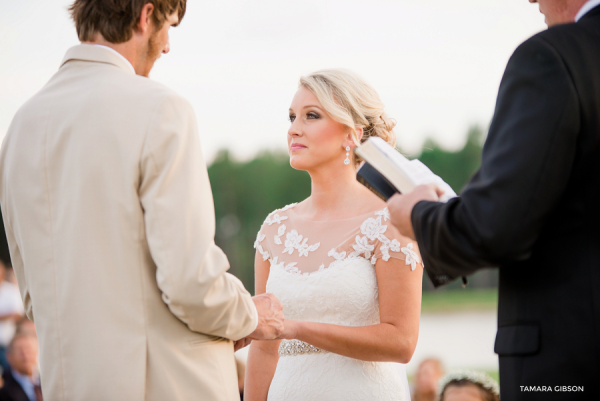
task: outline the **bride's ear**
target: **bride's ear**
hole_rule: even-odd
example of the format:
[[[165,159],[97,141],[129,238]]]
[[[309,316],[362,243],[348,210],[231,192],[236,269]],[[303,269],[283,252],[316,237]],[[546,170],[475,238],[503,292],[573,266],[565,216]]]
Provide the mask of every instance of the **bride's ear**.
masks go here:
[[[348,135],[347,133],[346,143],[350,145],[348,146],[355,147],[359,145],[360,145],[361,141],[362,138],[364,133],[363,128],[362,128],[358,126],[355,127],[356,133],[356,137],[353,132],[349,130]]]

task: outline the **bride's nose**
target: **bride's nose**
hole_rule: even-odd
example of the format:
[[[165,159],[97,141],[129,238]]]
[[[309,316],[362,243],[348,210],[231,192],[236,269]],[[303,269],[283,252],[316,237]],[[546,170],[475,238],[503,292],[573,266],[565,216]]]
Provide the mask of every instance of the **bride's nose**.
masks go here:
[[[288,130],[288,135],[292,137],[297,137],[302,136],[302,132],[300,128],[298,123],[295,121],[293,122],[292,122]]]

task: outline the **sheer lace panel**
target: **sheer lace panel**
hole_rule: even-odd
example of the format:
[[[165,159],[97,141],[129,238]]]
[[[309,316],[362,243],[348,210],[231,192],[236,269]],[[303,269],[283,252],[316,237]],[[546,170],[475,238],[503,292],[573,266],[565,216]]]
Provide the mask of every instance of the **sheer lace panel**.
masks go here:
[[[414,271],[421,263],[416,243],[401,235],[390,222],[390,216],[387,208],[347,219],[331,221],[312,221],[301,218],[294,211],[295,203],[273,212],[267,217],[258,234],[254,246],[262,256],[263,260],[269,260],[271,267],[281,268],[291,273],[306,274],[318,272],[330,267],[337,262],[357,258],[369,260],[373,266],[379,260],[387,261],[391,258],[403,260]]]

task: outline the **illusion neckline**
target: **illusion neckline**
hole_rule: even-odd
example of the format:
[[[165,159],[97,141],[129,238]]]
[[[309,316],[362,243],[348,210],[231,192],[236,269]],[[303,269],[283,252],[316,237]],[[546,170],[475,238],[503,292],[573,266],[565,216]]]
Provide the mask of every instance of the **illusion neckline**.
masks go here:
[[[334,223],[353,220],[369,215],[373,215],[388,208],[386,207],[370,211],[365,213],[346,218],[342,219],[320,220],[312,220],[302,217],[294,211],[296,204],[289,209],[297,219],[311,223]]]

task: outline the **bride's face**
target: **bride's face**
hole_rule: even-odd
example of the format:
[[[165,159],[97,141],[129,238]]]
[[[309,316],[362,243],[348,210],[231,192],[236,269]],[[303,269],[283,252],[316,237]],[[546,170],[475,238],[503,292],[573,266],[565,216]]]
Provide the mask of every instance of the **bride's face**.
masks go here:
[[[289,110],[290,126],[288,133],[288,147],[291,166],[296,169],[308,171],[330,165],[339,168],[344,166],[343,162],[346,156],[345,146],[349,144],[349,129],[344,125],[336,121],[328,115],[315,95],[308,89],[301,86],[295,95]]]

